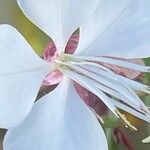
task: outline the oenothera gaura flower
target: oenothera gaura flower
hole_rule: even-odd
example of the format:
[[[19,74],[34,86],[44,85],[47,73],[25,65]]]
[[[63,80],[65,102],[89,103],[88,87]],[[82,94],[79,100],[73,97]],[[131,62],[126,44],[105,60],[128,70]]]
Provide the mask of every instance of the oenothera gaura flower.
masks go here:
[[[150,14],[149,10],[150,2],[147,0],[128,0],[124,1],[118,0],[91,0],[82,1],[64,0],[18,0],[19,5],[27,17],[37,25],[42,30],[53,39],[57,50],[51,58],[47,62],[39,58],[33,52],[30,46],[14,28],[4,24],[0,28],[0,73],[1,77],[0,92],[1,97],[0,104],[0,119],[1,127],[10,129],[5,136],[4,145],[4,150],[15,150],[17,149],[26,150],[30,149],[35,150],[41,150],[50,149],[57,150],[61,149],[66,150],[96,150],[98,149],[107,150],[107,143],[104,133],[97,120],[94,114],[85,104],[81,99],[76,90],[73,81],[75,81],[100,98],[117,117],[122,119],[128,126],[136,130],[134,126],[130,124],[124,115],[119,112],[118,107],[146,121],[150,122],[150,113],[148,109],[135,92],[136,91],[144,92],[149,94],[150,90],[149,86],[143,84],[132,80],[126,77],[117,74],[104,64],[104,63],[123,67],[142,72],[150,72],[150,67],[143,66],[122,60],[117,58],[126,58],[130,59],[141,58],[146,58],[150,56],[150,44],[149,40],[150,36]],[[40,85],[45,82],[48,77],[54,71],[60,74],[64,74],[62,80],[55,90],[43,97],[34,104]],[[74,54],[69,54],[65,52],[66,45],[72,33],[80,27],[80,37],[79,44]]]

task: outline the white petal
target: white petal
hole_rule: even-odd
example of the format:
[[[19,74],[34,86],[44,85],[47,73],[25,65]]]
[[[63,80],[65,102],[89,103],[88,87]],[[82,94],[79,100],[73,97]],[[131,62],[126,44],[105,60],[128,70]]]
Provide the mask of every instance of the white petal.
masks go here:
[[[37,56],[29,45],[25,40],[13,27],[6,25],[1,25],[0,28],[0,127],[3,128],[9,128],[17,125],[22,122],[31,109],[34,101],[35,101],[38,92],[42,81],[43,79],[50,70],[51,72],[51,65],[45,62]]]
[[[54,150],[98,150],[96,149],[103,150],[108,150],[105,136],[103,130],[94,115],[91,111],[85,104],[81,98],[78,95],[72,83],[68,82],[68,79],[66,79],[61,83],[60,83],[56,89],[52,92],[44,97],[39,101],[35,105],[30,115],[24,123],[18,127],[7,132],[4,142],[4,149],[7,150],[30,150],[28,149],[37,150],[45,150],[49,149]]]
[[[76,53],[80,53],[81,52],[91,45],[93,42],[94,41],[108,28],[126,7],[130,0],[121,1],[119,0],[101,0],[101,1],[98,8],[97,8],[95,12],[89,20],[82,26],[81,26],[80,30],[81,36],[80,34],[80,39],[79,43],[78,48],[76,51]]]
[[[96,14],[95,18],[89,21],[89,23],[81,28],[81,43],[83,40],[83,43],[79,44],[81,45],[81,49],[79,45],[79,49],[85,50],[81,53],[85,55],[102,56],[112,56],[126,58],[142,58],[149,57],[150,55],[150,40],[149,42],[150,36],[150,13],[149,9],[150,5],[150,1],[146,0],[134,0],[132,1],[127,5],[122,6],[123,3],[127,3],[129,1],[123,2],[125,1],[116,2],[115,1],[113,6],[113,0],[110,0],[111,5],[107,9],[107,4],[105,3],[104,7],[104,11],[102,8],[102,16],[101,18],[101,12],[99,12],[100,14]],[[91,24],[94,25],[97,23],[99,17],[101,22],[102,23],[96,27],[91,27]],[[92,29],[97,29],[94,33],[89,32],[89,27]],[[93,37],[89,38],[89,36],[83,34],[87,33]],[[88,44],[85,42],[89,40],[93,42],[92,43],[87,42]],[[98,29],[100,25],[102,26],[102,29]],[[119,16],[118,14],[122,8],[121,14],[120,12]],[[95,34],[95,32],[98,32],[100,34]],[[116,15],[117,13],[117,17],[116,19]],[[100,15],[100,17],[96,16]],[[83,39],[82,41],[82,37],[83,35]],[[105,19],[107,20],[106,22]],[[108,21],[109,25],[107,22]],[[94,42],[92,41],[95,40]]]
[[[57,47],[60,51],[64,50],[66,43],[73,32],[89,17],[90,17],[95,10],[99,2],[99,0],[88,0],[84,1],[78,0],[18,0],[19,5],[20,7],[29,19],[34,22],[37,26],[51,37],[52,37],[57,46]]]

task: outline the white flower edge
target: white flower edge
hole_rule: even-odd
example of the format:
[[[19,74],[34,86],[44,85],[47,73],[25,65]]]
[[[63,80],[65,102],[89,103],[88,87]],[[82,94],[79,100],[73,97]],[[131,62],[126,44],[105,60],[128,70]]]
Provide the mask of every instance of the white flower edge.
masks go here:
[[[53,66],[48,63],[44,61],[39,57],[37,56],[30,46],[18,31],[13,27],[9,25],[0,25],[0,86],[0,127],[3,128],[11,128],[20,124],[25,118],[29,113],[31,110],[40,88],[40,86],[44,78],[48,73],[49,72],[53,70]]]
[[[30,114],[24,122],[18,127],[8,131],[5,137],[4,144],[4,150],[13,150],[20,149],[25,150],[29,149],[36,150],[44,150],[48,148],[55,150],[84,150],[82,149],[91,150],[97,150],[98,147],[101,150],[108,150],[106,138],[103,130],[95,116],[79,96],[76,91],[73,83],[70,79],[64,78],[64,80],[60,83],[56,89],[36,102]]]

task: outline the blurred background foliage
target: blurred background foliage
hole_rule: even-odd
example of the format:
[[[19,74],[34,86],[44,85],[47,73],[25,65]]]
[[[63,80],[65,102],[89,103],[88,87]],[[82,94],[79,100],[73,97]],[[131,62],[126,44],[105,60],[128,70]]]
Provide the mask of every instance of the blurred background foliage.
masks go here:
[[[34,25],[24,16],[22,12],[17,5],[16,0],[0,0],[0,24],[9,24],[17,28],[17,29],[26,39],[27,40],[38,55],[42,56],[43,51],[46,46],[51,39],[44,33]],[[128,114],[128,117],[131,122],[138,128],[137,132],[130,131],[132,130],[127,129],[122,126],[122,131],[126,133],[128,137],[128,140],[135,146],[135,150],[149,150],[150,148],[150,144],[142,144],[141,140],[149,135],[150,135],[150,129],[148,125],[142,121]],[[110,149],[111,150],[128,150],[123,145],[119,144],[115,144],[115,142],[113,138],[112,129],[107,129],[106,131],[109,143]],[[0,150],[2,150],[2,146],[1,145],[5,131],[4,130],[0,130]],[[142,98],[149,107],[150,105],[150,96],[147,96],[147,95],[142,97]],[[150,74],[145,74],[144,77],[144,82],[150,84]],[[146,65],[150,65],[150,57],[149,59],[145,59],[144,61]],[[134,149],[129,149],[132,150]]]
[[[19,32],[22,33],[22,34],[31,45],[36,52],[40,55],[41,55],[43,50],[50,39],[50,38],[40,30],[27,19],[19,8],[16,2],[18,0],[0,0],[0,23],[3,24],[10,24],[15,27],[16,27]]]

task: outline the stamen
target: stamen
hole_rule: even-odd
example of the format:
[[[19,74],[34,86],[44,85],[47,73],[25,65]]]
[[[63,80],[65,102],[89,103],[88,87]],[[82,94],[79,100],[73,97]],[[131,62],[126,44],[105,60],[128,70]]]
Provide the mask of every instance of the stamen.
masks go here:
[[[110,100],[103,92],[98,89],[93,85],[94,86],[90,86],[93,84],[88,80],[87,79],[87,78],[80,75],[72,71],[69,71],[61,69],[62,72],[64,72],[64,74],[75,81],[83,86],[94,94],[98,96],[108,107],[117,117],[119,117],[116,112],[115,113],[116,108]]]
[[[150,116],[146,116],[145,114],[141,113],[138,111],[134,110],[134,109],[123,104],[117,101],[112,101],[113,103],[116,107],[128,112],[129,113],[139,118],[148,122],[150,122]]]
[[[112,72],[108,72],[104,71],[101,69],[102,70],[98,70],[95,72],[94,73],[98,75],[103,78],[101,81],[100,77],[97,81],[101,82],[106,85],[110,87],[114,87],[112,88],[116,90],[116,91],[120,91],[127,99],[132,101],[134,104],[135,105],[139,104],[138,106],[143,110],[149,114],[150,114],[150,113],[145,105],[132,89],[127,85],[129,84],[123,84],[127,82],[122,81],[122,80],[121,76],[117,75],[116,74]],[[86,70],[82,70],[82,72],[86,72],[86,74],[90,74],[90,72],[89,73],[85,71],[89,71],[90,70],[84,69]],[[142,86],[141,91],[149,92],[144,88]],[[115,85],[116,86],[117,83],[117,90],[113,85]],[[96,75],[95,77],[93,77],[91,78],[97,79]],[[81,66],[80,68],[77,69],[81,71]],[[123,86],[125,91],[122,91]],[[87,67],[85,68],[90,68],[87,64]],[[95,67],[92,67],[92,71],[94,68]],[[129,79],[127,79],[130,81],[133,81]],[[106,84],[104,82],[105,80]],[[111,85],[109,84],[114,84],[112,85]],[[96,66],[97,68],[97,63]],[[74,65],[73,67],[75,67]],[[125,89],[126,87],[126,91]],[[94,63],[93,64],[94,66]],[[137,103],[138,102],[140,103]]]
[[[92,72],[85,70],[87,69],[83,69],[80,67],[69,65],[73,68],[81,73],[83,72],[86,77],[87,75],[91,78],[104,85],[108,87],[110,87],[116,91],[118,91],[118,92],[123,94],[129,101],[126,101],[130,104],[128,105],[133,105],[134,103],[135,107],[137,104],[138,108],[142,107],[142,108],[144,107],[140,105],[140,103],[137,103],[137,98],[140,102],[141,100],[137,96],[136,94],[136,98],[133,94],[132,96],[132,93],[128,91],[129,90],[125,88],[124,85],[123,85],[120,83],[113,82],[112,80],[107,79],[102,75],[100,74],[98,77],[96,74],[90,73]],[[133,103],[129,103],[130,100]],[[142,103],[144,106],[145,107],[146,106]],[[95,84],[97,84],[96,82]]]
[[[99,90],[100,91],[96,92],[98,90],[92,90],[91,86],[88,86],[87,81],[87,79],[85,84],[84,82],[83,84],[83,80],[86,80],[85,79],[85,78],[82,80],[82,79],[77,78],[79,79],[75,78],[78,76],[75,77],[75,74],[72,74],[72,76],[69,75],[70,73],[68,71],[69,74],[68,73],[69,77],[71,78],[77,82],[81,84],[82,83],[82,85],[86,87],[87,89],[87,86],[89,90],[90,88],[90,91],[97,95],[97,96],[105,102],[106,102],[106,97],[107,99],[107,100],[110,98],[105,96],[105,97],[102,98],[102,96],[104,96],[104,93]],[[127,119],[126,119],[125,115],[121,114],[117,109],[114,109],[117,115],[117,117],[118,115],[120,119],[121,118],[127,125],[128,126],[134,130],[136,131],[137,130],[134,126],[133,127]],[[108,107],[110,108],[110,103],[107,104],[108,103],[106,103]],[[78,75],[77,73],[76,75]],[[90,82],[89,83],[90,85]]]
[[[147,85],[142,84],[138,82],[127,78],[122,76],[118,75],[119,79],[120,77],[121,79],[124,83],[126,83],[132,88],[135,90],[140,91],[145,93],[150,94],[150,87]]]
[[[145,85],[142,84],[124,77],[117,75],[112,71],[104,66],[95,62],[95,61],[108,60],[110,60],[106,62],[107,64],[111,60],[113,60],[114,64],[118,63],[121,65],[119,66],[127,67],[131,69],[138,69],[136,68],[140,66],[140,70],[142,71],[148,68],[148,67],[142,68],[145,66],[142,66],[134,64],[125,62],[126,61],[112,59],[103,57],[75,57],[67,54],[63,54],[56,62],[57,63],[60,70],[61,71],[67,76],[77,82],[83,86],[88,90],[99,97],[108,107],[116,116],[121,118],[127,125],[129,127],[133,129],[133,130],[137,130],[134,126],[133,127],[127,119],[126,119],[125,115],[120,113],[117,109],[116,106],[124,110],[130,110],[133,115],[137,115],[138,117],[147,121],[149,120],[150,114],[149,110],[133,90],[133,89],[147,93],[150,93],[150,89],[149,86]],[[109,97],[106,93],[124,102],[124,104],[114,99]],[[132,64],[131,67],[127,65]]]
[[[140,91],[145,93],[150,94],[150,87],[148,86],[135,81],[127,78],[120,75],[114,73],[114,72],[107,68],[99,64],[98,64],[91,62],[81,61],[83,62],[69,62],[72,64],[77,65],[81,65],[85,66],[89,65],[88,67],[89,69],[92,65],[93,66],[97,67],[103,70],[99,70],[96,72],[94,73],[98,73],[103,71],[103,73],[100,73],[110,78],[113,78],[113,80],[117,80],[118,82],[118,78],[122,80],[123,82],[128,84],[128,86],[135,90]],[[92,70],[95,68],[91,68]],[[113,75],[115,74],[115,78]]]
[[[106,63],[119,66],[131,69],[142,72],[150,72],[150,67],[140,65],[129,62],[123,60],[119,60],[114,58],[104,57],[90,57],[86,56],[88,57],[82,56],[73,56],[74,58],[83,60],[95,62]]]
[[[122,121],[123,119],[123,121],[127,126],[128,127],[129,127],[135,131],[137,131],[137,128],[135,126],[131,125],[131,124],[127,119],[125,115],[125,114],[120,113],[117,109],[116,112],[119,116],[121,119]]]

